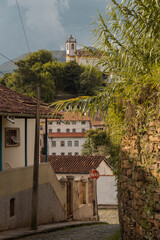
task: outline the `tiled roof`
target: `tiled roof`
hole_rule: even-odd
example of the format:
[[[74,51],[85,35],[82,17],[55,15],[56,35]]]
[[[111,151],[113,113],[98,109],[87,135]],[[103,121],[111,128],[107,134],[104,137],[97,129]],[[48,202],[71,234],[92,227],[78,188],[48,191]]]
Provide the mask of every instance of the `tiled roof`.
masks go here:
[[[75,133],[69,132],[71,133],[63,132],[61,133],[48,133],[48,137],[51,138],[84,138],[86,135],[86,133],[79,132]]]
[[[89,51],[85,49],[80,49],[76,51],[76,55],[79,57],[92,57],[93,58],[100,57],[104,54],[103,53],[97,50],[96,52],[95,50],[93,55],[90,51]]]
[[[95,126],[105,126],[105,123],[100,121],[92,121],[92,125]]]
[[[36,99],[34,99],[10,89],[0,84],[0,115],[22,116],[35,117],[36,113]],[[41,102],[40,113],[40,115],[45,117],[48,115],[52,116],[52,109],[48,107],[49,106],[45,103]]]
[[[55,173],[66,173],[85,174],[89,174],[92,169],[97,169],[100,164],[104,159],[106,163],[110,168],[110,166],[104,156],[67,156],[69,155],[63,156],[57,156],[49,155],[48,158],[48,163],[49,161]],[[45,162],[45,157],[43,154],[41,157],[41,162]]]
[[[62,121],[79,121],[77,120],[82,121],[90,121],[90,118],[88,116],[84,115],[81,115],[83,114],[76,112],[78,113],[70,112],[60,112],[62,116]],[[53,119],[52,121],[57,121],[57,119]]]

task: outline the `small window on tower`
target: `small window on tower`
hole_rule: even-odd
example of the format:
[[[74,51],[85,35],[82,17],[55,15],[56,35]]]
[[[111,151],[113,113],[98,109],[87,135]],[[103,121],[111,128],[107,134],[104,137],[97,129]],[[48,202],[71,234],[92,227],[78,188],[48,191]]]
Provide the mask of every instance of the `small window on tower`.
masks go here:
[[[74,44],[72,42],[71,46],[71,50],[74,50]]]

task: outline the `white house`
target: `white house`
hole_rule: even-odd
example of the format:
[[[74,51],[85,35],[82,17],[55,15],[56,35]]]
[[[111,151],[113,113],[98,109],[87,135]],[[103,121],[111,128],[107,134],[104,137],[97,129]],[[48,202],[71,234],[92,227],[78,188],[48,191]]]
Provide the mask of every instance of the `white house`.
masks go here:
[[[35,134],[35,129],[36,107],[36,100],[7,88],[0,84],[0,171],[13,168],[26,166],[33,165],[34,154]],[[47,118],[49,113],[52,109],[49,109],[47,104],[41,102],[40,112],[41,118]],[[51,117],[50,113],[49,117]]]
[[[81,155],[82,145],[85,143],[86,139],[86,132],[92,128],[94,129],[98,128],[101,129],[105,129],[105,126],[103,122],[97,120],[93,121],[87,116],[77,113],[61,112],[62,116],[61,120],[53,119],[48,120],[48,155]],[[43,136],[44,132],[44,121],[42,121],[41,124],[41,133]],[[43,142],[43,137],[41,136],[42,141],[40,142]]]
[[[76,113],[63,112],[62,115],[62,119],[60,120],[53,119],[48,121],[48,154],[51,155],[80,155],[81,153],[82,146],[85,142],[86,138],[86,133],[91,127],[91,123],[89,117]]]
[[[85,179],[90,177],[90,172],[92,169],[96,169],[99,173],[99,177],[97,181],[97,195],[98,205],[117,205],[117,200],[116,181],[115,176],[113,173],[113,169],[107,160],[104,156],[55,156],[51,155],[53,156],[48,156],[48,160],[50,163],[58,179],[68,176],[74,176],[75,181],[76,180]],[[41,159],[42,162],[45,161],[44,156],[42,156]]]

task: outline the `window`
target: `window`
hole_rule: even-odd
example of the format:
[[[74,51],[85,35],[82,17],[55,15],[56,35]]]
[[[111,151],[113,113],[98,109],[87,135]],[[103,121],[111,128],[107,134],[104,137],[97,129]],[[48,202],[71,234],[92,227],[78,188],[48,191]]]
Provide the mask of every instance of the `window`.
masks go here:
[[[84,125],[86,124],[86,121],[82,121],[81,124]]]
[[[59,121],[57,121],[57,125],[61,125],[61,122]]]
[[[74,50],[74,44],[72,42],[71,46],[71,50]]]
[[[72,141],[68,141],[68,146],[71,147],[72,147]]]
[[[66,125],[70,125],[70,122],[68,121],[65,122]]]
[[[52,147],[56,147],[56,141],[52,141]]]
[[[56,156],[56,153],[54,152],[51,154],[54,156]]]
[[[69,152],[68,155],[71,156],[72,154],[73,153]]]
[[[77,152],[75,152],[75,156],[78,156],[80,154]]]
[[[61,141],[61,146],[64,147],[65,145],[65,141]]]
[[[13,147],[13,146],[15,147],[20,145],[20,129],[18,128],[5,128],[5,146],[8,147]]]
[[[62,151],[61,156],[64,156],[66,154],[63,152]]]
[[[52,125],[52,121],[50,119],[49,124]]]
[[[72,129],[72,133],[73,131],[75,134],[76,130],[77,129]]]
[[[77,147],[79,146],[79,142],[78,141],[74,141],[74,146]]]
[[[72,121],[72,125],[76,125],[76,121]]]
[[[49,129],[49,133],[52,133],[52,129]]]
[[[13,199],[10,199],[10,217],[14,216],[15,214],[15,198],[11,198]]]
[[[84,129],[82,129],[82,133],[85,133],[87,131]]]
[[[57,129],[57,133],[60,133],[61,131],[61,129]]]
[[[70,129],[66,129],[66,132],[69,133],[70,131]]]

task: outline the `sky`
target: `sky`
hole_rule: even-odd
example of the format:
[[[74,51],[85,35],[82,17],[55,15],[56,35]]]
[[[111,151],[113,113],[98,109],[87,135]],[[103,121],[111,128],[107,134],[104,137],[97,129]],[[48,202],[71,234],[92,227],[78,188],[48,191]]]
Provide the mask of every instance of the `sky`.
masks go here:
[[[93,27],[91,24],[95,21],[98,16],[97,9],[103,14],[110,0],[17,0],[22,18],[29,46],[31,52],[41,49],[54,50],[65,50],[65,44],[71,33],[77,41],[79,45],[91,46],[93,41],[91,40]],[[11,59],[13,59],[23,54],[28,52],[28,50],[16,3],[16,0],[0,0],[0,53]],[[6,59],[0,56],[0,64],[7,61]]]

